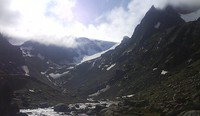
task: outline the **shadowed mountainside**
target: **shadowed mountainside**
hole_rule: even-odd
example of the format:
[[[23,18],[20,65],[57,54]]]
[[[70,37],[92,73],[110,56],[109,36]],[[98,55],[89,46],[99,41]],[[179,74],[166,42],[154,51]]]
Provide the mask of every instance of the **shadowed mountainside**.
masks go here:
[[[65,87],[69,92],[86,98],[90,97],[98,99],[118,99],[128,95],[134,95],[133,100],[144,99],[149,101],[152,107],[156,107],[164,115],[176,115],[182,111],[195,109],[196,100],[200,81],[199,76],[200,57],[199,53],[200,47],[199,42],[200,44],[200,19],[192,22],[184,22],[176,11],[169,7],[164,10],[158,10],[152,7],[146,14],[141,23],[137,26],[133,35],[129,40],[126,36],[119,46],[114,50],[109,51],[98,58],[90,61],[85,62],[77,66],[70,72],[71,76],[65,79],[70,79],[65,85]]]

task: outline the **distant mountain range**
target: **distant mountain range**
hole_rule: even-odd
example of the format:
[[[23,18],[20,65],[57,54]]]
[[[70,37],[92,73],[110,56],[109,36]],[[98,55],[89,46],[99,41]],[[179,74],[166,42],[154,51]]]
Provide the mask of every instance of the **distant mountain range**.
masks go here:
[[[74,47],[67,47],[52,45],[47,45],[32,41],[28,41],[21,45],[21,50],[23,51],[23,55],[26,57],[38,57],[41,59],[49,60],[53,62],[61,65],[73,63],[75,64],[81,62],[84,56],[89,56],[106,50],[110,48],[117,43],[97,40],[93,40],[86,38],[75,38],[74,42],[78,44]]]
[[[30,70],[30,75],[37,78],[38,80],[43,81],[47,81],[52,82],[57,85],[55,81],[55,79],[57,79],[62,76],[67,74],[68,70],[69,70],[74,66],[82,61],[85,56],[89,56],[106,50],[110,48],[117,43],[104,41],[97,40],[93,40],[86,38],[75,38],[75,40],[74,40],[77,44],[77,46],[73,47],[67,47],[52,45],[47,45],[36,42],[30,41],[28,41],[21,45],[20,48],[22,51],[23,55]]]

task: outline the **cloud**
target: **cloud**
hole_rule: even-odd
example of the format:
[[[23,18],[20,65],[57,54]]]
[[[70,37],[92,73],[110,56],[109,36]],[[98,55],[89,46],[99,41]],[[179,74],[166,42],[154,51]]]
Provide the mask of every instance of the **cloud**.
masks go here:
[[[18,17],[19,14],[16,12],[10,10],[9,7],[10,1],[8,0],[0,0],[0,24],[3,25],[9,25],[15,23],[15,19],[12,18],[14,17]]]
[[[163,6],[170,5],[174,7],[176,11],[180,13],[182,18],[186,21],[188,22],[189,21],[193,21],[198,19],[200,15],[200,0],[163,0],[162,4]],[[158,6],[159,7],[160,7],[159,4],[158,0],[155,0],[155,1]]]
[[[131,36],[136,26],[138,25],[145,14],[152,5],[156,5],[154,6],[161,9],[170,4],[177,8],[182,9],[189,9],[193,11],[198,9],[200,5],[200,0],[142,0],[129,0],[116,4],[116,0],[101,0],[102,4],[97,0],[85,0],[84,2],[81,0],[0,0],[0,31],[6,34],[15,38],[18,38],[17,41],[26,41],[30,39],[48,44],[54,44],[71,47],[77,46],[73,39],[75,37],[86,37],[91,38],[118,42],[122,40],[123,36]],[[196,12],[189,15],[181,15],[188,21],[196,19],[199,15],[200,11],[196,11]],[[118,2],[121,0],[117,0]]]

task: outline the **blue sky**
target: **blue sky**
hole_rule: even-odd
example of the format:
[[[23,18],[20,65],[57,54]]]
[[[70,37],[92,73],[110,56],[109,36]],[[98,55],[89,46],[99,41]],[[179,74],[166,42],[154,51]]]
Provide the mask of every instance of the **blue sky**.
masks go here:
[[[103,20],[97,21],[98,18],[104,14],[110,11],[114,8],[123,7],[125,9],[127,8],[128,4],[131,1],[129,0],[78,0],[77,4],[76,5],[72,10],[74,11],[76,19],[85,24],[92,24],[90,23],[94,24],[99,23],[106,20]]]
[[[74,45],[68,43],[73,43],[73,38],[78,37],[86,37],[94,39],[106,40],[109,41],[120,42],[124,36],[131,36],[135,28],[140,22],[143,17],[150,7],[153,5],[160,9],[164,8],[168,3],[174,6],[195,7],[200,7],[200,0],[0,0],[0,31],[14,38],[16,41],[21,42],[29,40],[33,40],[41,42],[48,44],[67,45]],[[193,20],[200,16],[200,10],[191,14],[182,16],[188,20]]]

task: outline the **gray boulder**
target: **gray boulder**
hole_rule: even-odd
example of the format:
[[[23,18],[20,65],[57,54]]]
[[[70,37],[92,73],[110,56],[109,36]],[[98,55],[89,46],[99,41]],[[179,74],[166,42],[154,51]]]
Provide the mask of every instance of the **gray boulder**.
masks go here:
[[[61,103],[57,104],[55,107],[54,105],[54,109],[53,107],[54,111],[59,112],[69,112],[70,110],[68,106],[69,105],[67,105],[63,103]]]

